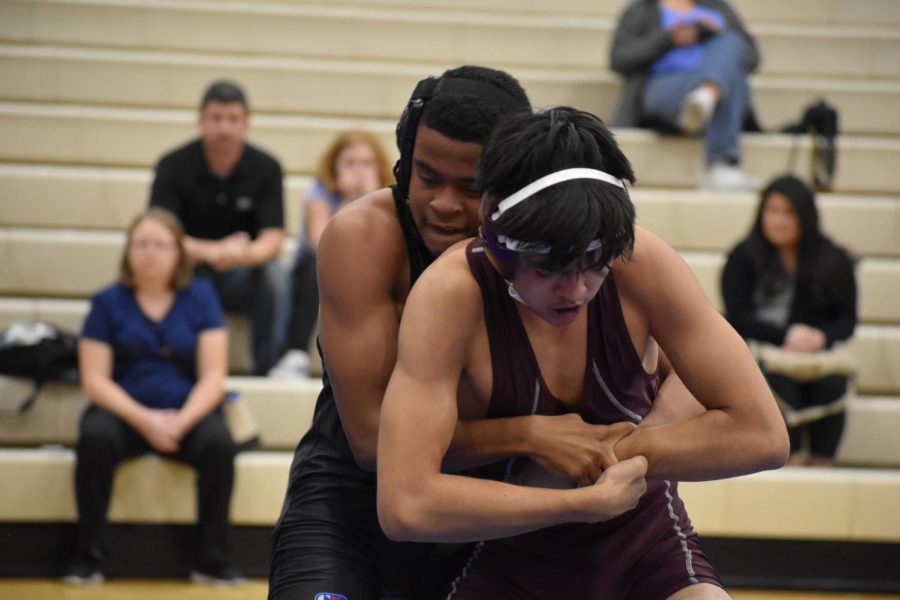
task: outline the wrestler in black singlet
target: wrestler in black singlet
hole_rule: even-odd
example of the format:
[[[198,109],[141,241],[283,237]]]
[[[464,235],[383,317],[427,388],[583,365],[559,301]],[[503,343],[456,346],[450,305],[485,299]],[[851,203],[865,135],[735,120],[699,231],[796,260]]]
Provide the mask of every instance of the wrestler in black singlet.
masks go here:
[[[286,500],[274,532],[269,597],[275,600],[295,599],[312,600],[320,593],[329,593],[355,600],[376,599],[386,596],[414,600],[437,597],[439,583],[447,581],[464,555],[459,546],[391,542],[382,532],[376,513],[376,474],[365,471],[358,466],[341,423],[332,387],[326,371],[323,375],[323,387],[318,397],[311,427],[298,444],[290,471]],[[398,197],[396,186],[392,188],[398,218],[405,238],[410,271],[410,288],[433,259],[414,226],[406,199]]]

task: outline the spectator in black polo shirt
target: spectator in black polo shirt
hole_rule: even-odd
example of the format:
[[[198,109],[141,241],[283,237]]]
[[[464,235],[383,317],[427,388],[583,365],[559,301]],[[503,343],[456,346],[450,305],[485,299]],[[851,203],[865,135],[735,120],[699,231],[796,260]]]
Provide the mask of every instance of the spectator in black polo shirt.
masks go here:
[[[277,159],[244,141],[249,125],[249,109],[243,90],[231,81],[216,81],[209,86],[203,97],[198,121],[201,137],[162,156],[157,166],[149,205],[167,208],[179,217],[184,227],[186,248],[197,276],[211,279],[226,310],[247,315],[251,324],[251,347],[255,375],[265,375],[278,358],[286,327],[288,302],[286,274],[278,260],[284,236],[282,169]]]

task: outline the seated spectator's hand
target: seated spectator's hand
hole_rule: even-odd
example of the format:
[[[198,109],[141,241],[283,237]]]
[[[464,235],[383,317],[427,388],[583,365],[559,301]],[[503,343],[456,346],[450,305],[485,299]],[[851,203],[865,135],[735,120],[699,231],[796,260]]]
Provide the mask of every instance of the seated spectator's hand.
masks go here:
[[[706,17],[700,17],[697,22],[697,24],[700,28],[705,29],[711,32],[716,33],[721,33],[722,29],[717,23],[710,19]]]
[[[246,264],[247,256],[251,240],[246,232],[241,231],[232,234],[222,239],[217,245],[216,251],[210,262],[213,268],[219,271],[226,271]]]
[[[178,451],[181,436],[177,434],[178,429],[177,418],[177,411],[169,410],[149,409],[144,425],[138,430],[151,447],[163,454],[171,454]]]
[[[544,468],[569,478],[579,485],[589,485],[597,481],[603,470],[618,462],[613,451],[615,445],[637,427],[633,423],[625,422],[608,425],[593,425],[585,422],[579,414],[571,413],[557,416],[533,416],[529,435],[532,445],[532,450],[529,454],[532,460]]]
[[[699,39],[699,29],[695,24],[683,22],[670,27],[669,32],[673,43],[676,47],[689,46],[697,43]]]
[[[824,349],[827,341],[824,333],[819,329],[803,324],[795,324],[790,326],[786,334],[782,349],[787,352],[804,352],[802,353],[816,352]]]

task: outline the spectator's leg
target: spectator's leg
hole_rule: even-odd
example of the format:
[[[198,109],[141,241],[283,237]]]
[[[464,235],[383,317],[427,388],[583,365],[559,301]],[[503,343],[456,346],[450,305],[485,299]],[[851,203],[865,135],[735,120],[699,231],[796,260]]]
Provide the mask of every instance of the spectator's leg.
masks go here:
[[[319,298],[316,271],[316,254],[310,250],[300,256],[294,268],[292,276],[293,298],[292,309],[292,322],[290,330],[291,339],[290,348],[309,353],[312,334],[318,318]]]
[[[673,129],[679,129],[679,118],[682,105],[686,96],[702,82],[701,74],[696,71],[684,71],[682,72],[671,72],[656,74],[649,77],[644,87],[642,99],[642,114],[652,120],[657,121]]]
[[[791,409],[798,410],[804,406],[801,393],[801,384],[790,378],[781,375],[763,372],[774,395]],[[804,450],[803,438],[806,432],[807,426],[801,425],[794,427],[788,426],[791,452],[791,463],[796,464]]]
[[[184,438],[176,458],[193,466],[197,470],[198,502],[197,553],[198,567],[214,569],[228,565],[230,558],[230,547],[228,537],[228,515],[234,477],[234,459],[237,449],[218,409],[203,418]]]
[[[817,464],[831,464],[835,455],[843,433],[845,422],[845,412],[841,411],[810,423],[810,442],[812,459]],[[811,405],[829,405],[839,400],[847,393],[848,381],[844,376],[832,375],[807,384],[807,402]]]
[[[290,299],[286,272],[278,261],[270,261],[253,269],[253,280],[248,315],[251,325],[252,348],[255,374],[263,376],[274,366],[284,348],[287,332]]]
[[[77,553],[101,559],[107,551],[107,514],[115,469],[122,460],[145,452],[150,448],[143,438],[127,424],[113,414],[95,406],[89,406],[81,419],[79,437],[76,448],[75,489],[78,514]]]
[[[703,62],[699,70],[702,81],[714,84],[719,89],[719,99],[712,117],[705,131],[705,151],[707,164],[717,161],[735,163],[740,162],[741,154],[739,138],[744,116],[748,108],[749,90],[747,83],[747,74],[743,67],[743,43],[738,33],[726,32],[717,36],[706,43]]]
[[[287,324],[289,299],[286,273],[278,261],[271,261],[257,267],[243,267],[224,272],[218,272],[206,267],[199,267],[195,272],[198,277],[208,277],[212,280],[225,310],[246,315],[250,321],[251,331],[251,351],[255,375],[266,375],[276,361],[284,345]]]

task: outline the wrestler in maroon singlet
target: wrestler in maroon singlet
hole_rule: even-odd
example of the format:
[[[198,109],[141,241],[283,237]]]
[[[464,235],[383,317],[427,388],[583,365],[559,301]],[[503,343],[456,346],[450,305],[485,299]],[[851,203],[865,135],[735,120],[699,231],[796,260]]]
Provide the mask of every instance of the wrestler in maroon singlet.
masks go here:
[[[677,490],[677,482],[649,478],[647,491],[635,509],[608,521],[594,524],[573,523],[551,527],[509,538],[480,543],[454,585],[453,599],[482,598],[539,599],[566,598],[662,600],[688,585],[705,582],[723,586],[703,553]],[[550,393],[542,378],[535,356],[507,284],[485,256],[480,240],[476,239],[466,248],[470,268],[481,289],[492,364],[493,385],[487,418],[497,418],[536,414],[553,415],[575,411],[587,422],[603,425],[626,420],[638,424],[649,411],[658,387],[657,373],[647,373],[632,344],[619,301],[614,274],[610,272],[588,309],[588,358],[582,397],[576,407],[566,407]],[[525,460],[520,458],[507,469],[482,470],[483,475],[497,479],[513,479]]]

